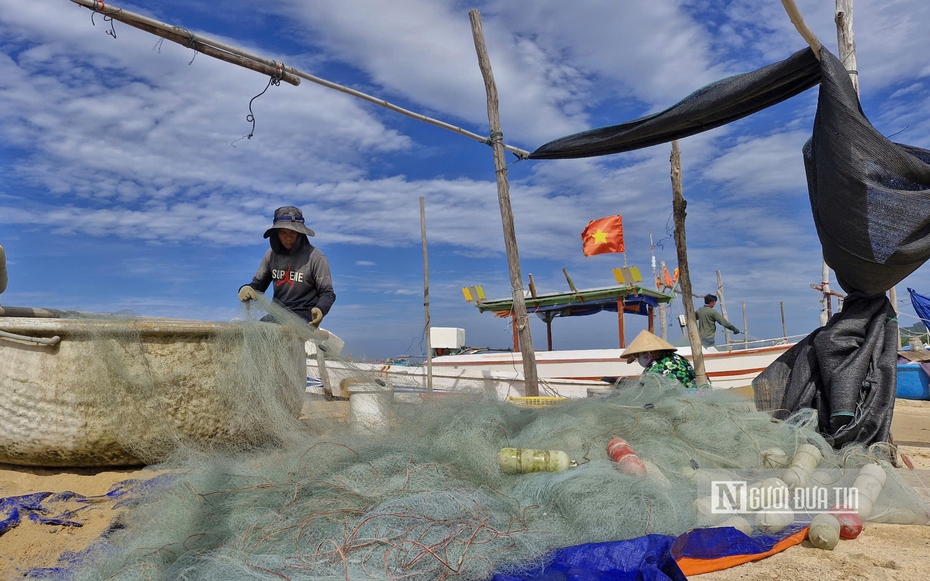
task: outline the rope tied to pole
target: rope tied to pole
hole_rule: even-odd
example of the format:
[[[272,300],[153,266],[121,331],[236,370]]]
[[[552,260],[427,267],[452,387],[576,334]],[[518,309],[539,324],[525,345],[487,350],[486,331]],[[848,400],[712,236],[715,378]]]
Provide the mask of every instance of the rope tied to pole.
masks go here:
[[[240,138],[230,144],[235,148],[235,143],[243,139],[250,139],[253,137],[256,124],[255,117],[252,108],[252,103],[266,92],[271,85],[280,86],[284,74],[283,65],[275,62],[276,66],[277,74],[269,77],[268,85],[258,94],[251,98],[248,105],[249,113],[246,117],[247,121],[252,123],[252,129],[248,135]]]
[[[93,0],[94,4],[91,16],[92,25],[96,26],[94,17],[96,13],[104,14],[103,19],[105,23],[109,22],[112,27],[105,33],[115,39],[117,38],[112,16],[106,14],[106,6],[104,0]],[[115,11],[121,11],[121,9],[116,9]]]
[[[484,143],[490,146],[499,145],[506,147],[503,141],[503,133],[499,131],[494,131],[489,134],[488,138]],[[503,171],[518,162],[529,158],[528,156],[528,152],[523,152],[521,153],[510,150],[517,159],[500,170],[497,170],[498,172]]]
[[[187,41],[184,46],[193,50],[194,54],[188,64],[188,66],[191,66],[199,52],[196,47],[196,35],[185,28],[181,27],[175,26],[175,30],[179,33],[187,36]]]
[[[279,63],[276,61],[272,61],[275,68],[275,72],[273,78],[277,80],[275,84],[276,86],[280,85],[280,81],[284,78],[285,74],[285,67],[283,62]]]

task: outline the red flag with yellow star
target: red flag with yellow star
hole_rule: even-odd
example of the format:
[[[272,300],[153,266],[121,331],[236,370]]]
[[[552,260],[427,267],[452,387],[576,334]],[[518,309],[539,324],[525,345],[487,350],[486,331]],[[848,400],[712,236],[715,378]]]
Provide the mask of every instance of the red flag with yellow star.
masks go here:
[[[605,253],[624,252],[624,247],[621,214],[590,221],[581,235],[583,243],[583,255],[588,256]]]

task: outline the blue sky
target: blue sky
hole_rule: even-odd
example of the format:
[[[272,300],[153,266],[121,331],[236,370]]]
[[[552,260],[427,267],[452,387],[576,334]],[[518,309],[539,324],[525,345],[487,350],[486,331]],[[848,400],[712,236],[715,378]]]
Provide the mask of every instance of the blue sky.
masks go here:
[[[425,196],[432,325],[463,327],[470,346],[508,347],[512,336],[508,321],[480,313],[462,298],[461,287],[480,283],[492,299],[511,295],[490,147],[311,83],[272,87],[252,104],[257,127],[249,140],[248,102],[266,86],[267,77],[193,52],[116,21],[114,39],[102,17],[66,0],[0,1],[0,242],[7,251],[10,283],[0,302],[5,306],[38,307],[226,321],[244,315],[235,292],[253,276],[268,242],[261,237],[276,206],[299,205],[332,267],[337,301],[323,325],[344,339],[351,355],[371,359],[424,352],[423,268],[418,198]],[[439,0],[223,2],[160,0],[116,5],[236,46],[481,134],[488,133],[486,102],[467,12],[479,8],[500,97],[504,141],[528,150],[575,131],[626,121],[666,108],[705,83],[781,60],[805,46],[777,0],[602,2],[570,3],[558,0],[459,3]],[[817,88],[751,118],[681,141],[688,250],[694,293],[712,292],[720,269],[731,322],[741,328],[744,301],[751,339],[781,335],[780,302],[784,302],[789,335],[806,334],[819,325],[820,250],[810,213],[800,149],[811,132]],[[655,257],[675,267],[667,144],[635,152],[585,160],[519,162],[510,167],[511,198],[524,280],[531,273],[540,292],[567,291],[563,266],[580,289],[610,286],[623,255],[582,256],[580,234],[589,220],[623,214],[628,263],[650,273],[650,231],[656,243]],[[923,0],[857,0],[854,25],[864,113],[880,131],[902,142],[930,149],[930,53],[925,47],[930,5]],[[555,348],[617,347],[615,316],[604,314],[553,323]],[[832,1],[799,0],[806,21],[826,47],[837,52]],[[924,266],[897,287],[902,326],[915,323],[905,287],[930,294],[930,278]],[[545,347],[545,324],[532,317],[535,347]],[[645,318],[627,318],[628,339],[645,326]],[[668,335],[681,343],[677,326]]]

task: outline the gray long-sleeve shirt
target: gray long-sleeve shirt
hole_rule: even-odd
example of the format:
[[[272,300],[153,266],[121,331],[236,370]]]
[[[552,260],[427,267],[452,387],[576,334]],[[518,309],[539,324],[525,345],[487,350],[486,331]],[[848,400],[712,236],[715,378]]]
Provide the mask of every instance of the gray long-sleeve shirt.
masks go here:
[[[694,313],[698,323],[699,336],[703,339],[711,339],[715,337],[716,331],[716,323],[720,324],[724,327],[735,333],[739,333],[739,330],[734,326],[713,308],[705,305]]]
[[[315,307],[320,309],[325,316],[333,305],[335,297],[329,263],[324,254],[310,243],[306,236],[300,235],[292,250],[288,251],[281,245],[276,236],[271,236],[271,247],[265,254],[253,279],[248,285],[262,293],[273,283],[274,301],[307,320],[311,319],[311,309]]]

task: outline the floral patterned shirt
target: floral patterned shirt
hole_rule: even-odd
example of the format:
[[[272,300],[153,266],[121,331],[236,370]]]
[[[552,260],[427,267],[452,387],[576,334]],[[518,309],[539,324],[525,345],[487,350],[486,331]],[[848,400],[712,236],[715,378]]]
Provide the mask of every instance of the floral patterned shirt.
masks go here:
[[[677,380],[687,388],[695,388],[695,375],[693,367],[688,360],[674,352],[666,354],[650,363],[645,369],[644,373],[657,373]]]

